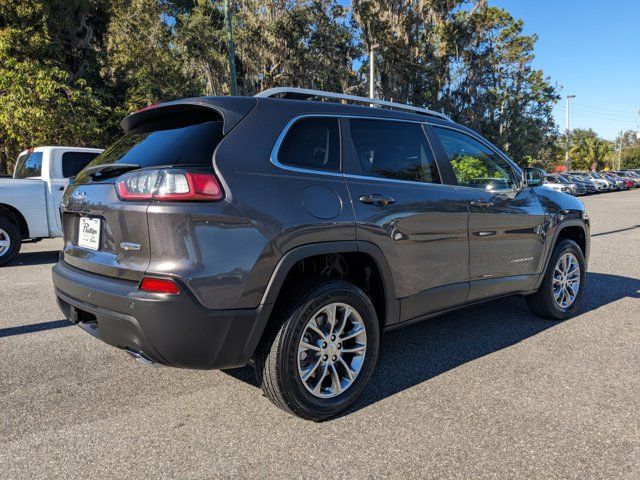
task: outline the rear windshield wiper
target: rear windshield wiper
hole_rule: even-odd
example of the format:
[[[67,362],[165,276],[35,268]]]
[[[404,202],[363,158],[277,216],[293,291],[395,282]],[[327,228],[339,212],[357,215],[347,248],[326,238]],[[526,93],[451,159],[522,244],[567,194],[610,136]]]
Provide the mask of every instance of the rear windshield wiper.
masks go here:
[[[116,163],[110,164],[102,164],[89,167],[84,169],[84,173],[88,174],[92,178],[106,178],[123,173],[133,170],[141,168],[140,164]]]

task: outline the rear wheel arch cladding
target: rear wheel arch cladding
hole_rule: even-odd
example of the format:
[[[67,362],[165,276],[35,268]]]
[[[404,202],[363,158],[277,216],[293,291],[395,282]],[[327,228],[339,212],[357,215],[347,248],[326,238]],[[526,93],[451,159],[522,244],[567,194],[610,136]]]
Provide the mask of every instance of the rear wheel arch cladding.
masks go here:
[[[379,278],[383,296],[382,300],[384,307],[380,320],[382,321],[381,328],[396,323],[399,319],[399,303],[395,296],[395,289],[392,275],[386,259],[378,247],[368,242],[344,241],[330,242],[300,246],[288,252],[280,259],[271,276],[262,298],[261,304],[275,304],[289,274],[301,260],[329,254],[354,254],[365,255],[371,259],[371,263],[375,266]]]

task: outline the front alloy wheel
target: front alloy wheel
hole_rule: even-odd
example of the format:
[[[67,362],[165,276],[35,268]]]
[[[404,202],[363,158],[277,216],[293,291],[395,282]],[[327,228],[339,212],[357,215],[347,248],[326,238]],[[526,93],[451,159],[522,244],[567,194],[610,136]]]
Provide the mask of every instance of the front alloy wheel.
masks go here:
[[[561,320],[567,318],[575,313],[583,292],[586,272],[584,256],[582,251],[577,243],[569,239],[561,239],[554,249],[542,282],[537,292],[526,297],[527,304],[534,313],[541,317],[556,320]]]
[[[575,302],[580,288],[580,266],[577,258],[573,253],[567,252],[558,258],[555,267],[552,280],[554,299],[557,305],[562,309],[567,309]]]

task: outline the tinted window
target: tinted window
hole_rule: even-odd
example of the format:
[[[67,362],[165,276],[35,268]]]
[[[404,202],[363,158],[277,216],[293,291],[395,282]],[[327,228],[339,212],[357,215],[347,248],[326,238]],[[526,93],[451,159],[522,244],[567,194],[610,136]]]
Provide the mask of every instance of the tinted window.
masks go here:
[[[121,163],[138,165],[142,168],[160,166],[211,165],[214,149],[222,138],[222,123],[217,120],[173,128],[166,128],[127,134],[122,137],[91,162],[87,165],[92,166],[104,164]],[[80,173],[76,179],[76,183],[82,183],[88,180],[88,176]]]
[[[351,136],[357,153],[359,164],[364,175],[394,179],[436,183],[440,182],[438,172],[432,154],[421,125],[408,123],[374,120],[358,120],[350,119]]]
[[[27,154],[21,155],[18,159],[14,173],[14,178],[20,178],[37,177],[41,176],[42,164],[42,152],[32,152]]]
[[[440,141],[454,170],[459,185],[490,190],[513,189],[517,184],[515,174],[510,164],[492,150],[480,142],[465,134],[448,129],[435,127],[433,130]]]
[[[64,178],[74,177],[78,173],[90,162],[100,154],[96,152],[65,152],[62,156],[62,174]]]
[[[283,164],[312,169],[329,170],[339,171],[340,167],[340,142],[338,120],[334,118],[306,118],[298,121],[290,128],[278,152],[278,161]]]

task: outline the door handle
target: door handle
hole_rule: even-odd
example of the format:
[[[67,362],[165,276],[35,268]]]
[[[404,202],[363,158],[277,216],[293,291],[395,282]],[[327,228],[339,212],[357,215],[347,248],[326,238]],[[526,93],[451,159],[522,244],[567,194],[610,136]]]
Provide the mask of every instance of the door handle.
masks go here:
[[[387,206],[395,202],[393,198],[389,196],[377,194],[370,194],[366,195],[359,196],[359,201],[366,204],[371,204],[383,206]]]
[[[474,206],[484,208],[488,208],[493,206],[495,202],[488,200],[490,201],[480,200],[474,200],[470,202],[472,206]]]
[[[64,188],[66,187],[62,186],[58,186],[58,191],[64,191]]]

